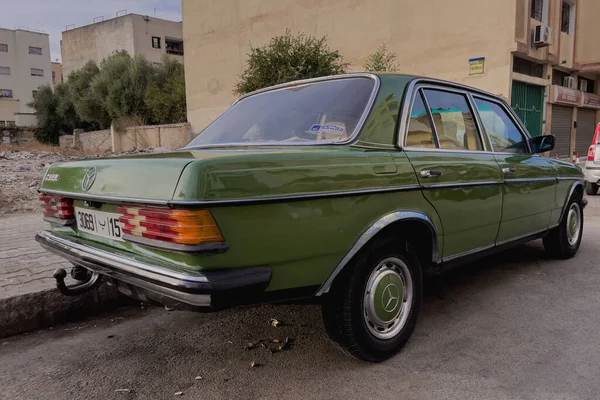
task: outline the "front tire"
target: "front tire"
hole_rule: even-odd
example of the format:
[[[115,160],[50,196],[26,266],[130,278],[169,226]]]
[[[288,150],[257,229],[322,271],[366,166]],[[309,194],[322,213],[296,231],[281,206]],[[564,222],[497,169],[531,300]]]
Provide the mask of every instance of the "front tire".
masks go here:
[[[557,227],[552,229],[543,240],[544,247],[547,253],[553,257],[559,259],[565,259],[572,258],[577,252],[580,246],[583,232],[583,207],[581,195],[574,193],[567,206],[566,211]]]
[[[597,194],[599,189],[599,185],[597,183],[587,182],[586,181],[585,188],[585,193],[588,195],[595,195]]]
[[[371,362],[380,362],[396,354],[407,342],[415,327],[420,307],[422,295],[422,270],[415,252],[408,243],[390,238],[381,240],[376,239],[358,254],[346,267],[343,274],[337,278],[322,305],[323,318],[327,333],[343,350],[360,359]]]

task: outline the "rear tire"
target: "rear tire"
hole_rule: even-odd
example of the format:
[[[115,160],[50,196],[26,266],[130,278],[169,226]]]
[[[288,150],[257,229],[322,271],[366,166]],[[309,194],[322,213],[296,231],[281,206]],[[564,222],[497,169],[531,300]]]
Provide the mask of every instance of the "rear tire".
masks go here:
[[[575,192],[569,201],[567,205],[566,211],[557,227],[552,229],[543,240],[544,247],[547,253],[553,257],[559,259],[563,259],[572,258],[577,252],[580,246],[583,232],[583,207],[581,195]]]
[[[373,240],[348,264],[341,275],[337,277],[330,291],[324,299],[322,306],[324,325],[329,336],[346,352],[360,359],[371,362],[380,362],[396,354],[408,341],[415,327],[420,307],[422,295],[422,272],[420,263],[416,253],[407,242],[392,238]]]
[[[595,195],[597,194],[599,189],[599,185],[596,183],[586,182],[585,187],[585,193],[588,195]]]

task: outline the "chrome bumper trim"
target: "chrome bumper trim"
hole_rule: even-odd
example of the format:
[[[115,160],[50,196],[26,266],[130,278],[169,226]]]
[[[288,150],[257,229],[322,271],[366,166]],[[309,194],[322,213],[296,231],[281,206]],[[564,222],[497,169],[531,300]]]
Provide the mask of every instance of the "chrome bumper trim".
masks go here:
[[[75,264],[83,266],[91,271],[131,285],[178,301],[191,306],[213,306],[212,295],[220,293],[255,287],[259,290],[264,290],[270,281],[271,277],[271,269],[267,267],[261,267],[212,271],[181,273],[163,268],[117,254],[95,248],[81,243],[75,240],[68,240],[60,237],[49,231],[44,231],[36,235],[36,240],[46,249],[65,258]]]

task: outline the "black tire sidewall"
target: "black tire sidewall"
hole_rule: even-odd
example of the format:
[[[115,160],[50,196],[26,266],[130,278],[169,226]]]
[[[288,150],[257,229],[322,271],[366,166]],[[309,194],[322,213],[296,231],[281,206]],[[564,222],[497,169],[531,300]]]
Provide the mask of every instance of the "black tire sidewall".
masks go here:
[[[344,327],[337,326],[338,333],[332,336],[332,332],[328,332],[340,345],[352,354],[366,361],[377,362],[385,360],[398,352],[407,342],[415,328],[421,304],[423,289],[423,280],[421,267],[418,257],[408,243],[396,239],[378,241],[372,244],[347,266],[351,269],[346,277],[337,283],[337,288],[330,295],[341,296],[340,300],[343,305],[340,310],[344,315]],[[367,327],[363,314],[364,295],[369,277],[375,268],[384,260],[391,257],[398,258],[406,264],[410,272],[413,286],[413,300],[407,321],[402,329],[392,338],[385,340],[375,337]],[[332,299],[334,302],[339,299]]]

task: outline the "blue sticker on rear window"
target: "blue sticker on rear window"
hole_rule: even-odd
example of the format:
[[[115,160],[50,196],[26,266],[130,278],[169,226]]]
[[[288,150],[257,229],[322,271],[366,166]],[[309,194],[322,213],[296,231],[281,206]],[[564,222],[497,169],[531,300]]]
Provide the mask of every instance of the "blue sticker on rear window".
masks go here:
[[[341,135],[345,133],[345,131],[344,127],[338,125],[330,124],[316,124],[311,127],[310,132],[314,133],[321,132],[336,133]]]

